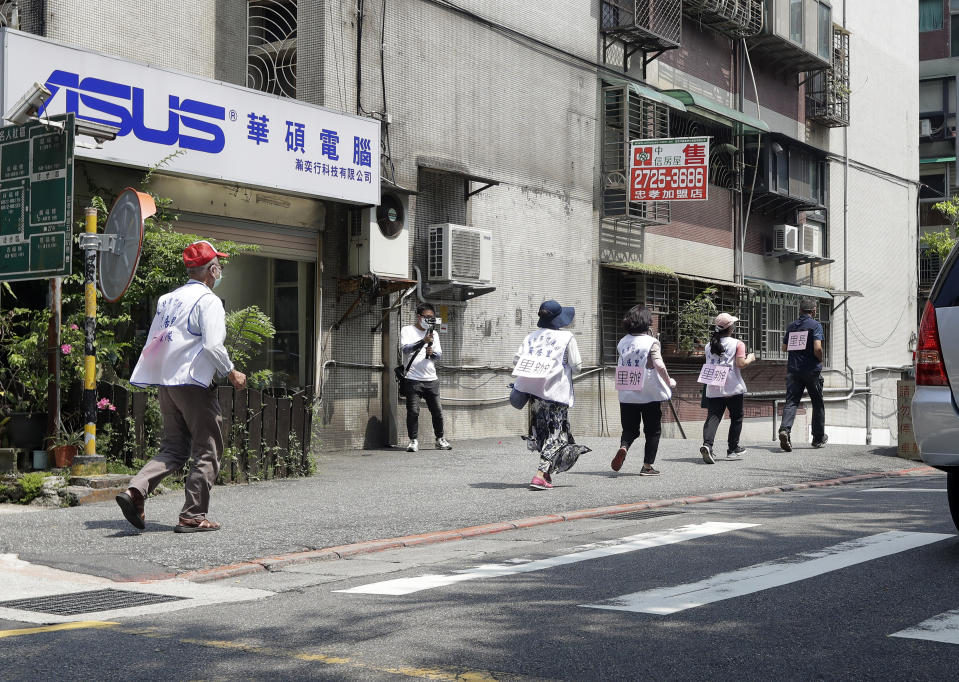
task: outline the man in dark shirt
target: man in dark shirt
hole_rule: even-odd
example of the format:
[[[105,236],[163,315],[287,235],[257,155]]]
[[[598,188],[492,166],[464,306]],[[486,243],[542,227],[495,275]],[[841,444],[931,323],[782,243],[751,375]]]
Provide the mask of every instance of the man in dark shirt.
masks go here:
[[[783,338],[783,350],[788,352],[788,360],[786,386],[786,398],[782,421],[778,433],[781,448],[788,453],[792,450],[790,435],[796,412],[804,392],[808,392],[812,407],[812,444],[815,449],[823,447],[828,439],[825,433],[825,416],[823,394],[822,366],[824,333],[821,324],[813,319],[818,305],[814,299],[801,299],[800,304],[800,317],[788,326]]]

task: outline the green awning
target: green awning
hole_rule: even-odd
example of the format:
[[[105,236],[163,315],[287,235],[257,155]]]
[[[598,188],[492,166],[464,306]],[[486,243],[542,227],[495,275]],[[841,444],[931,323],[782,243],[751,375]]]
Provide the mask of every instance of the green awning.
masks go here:
[[[636,94],[647,99],[663,104],[671,108],[685,113],[687,109],[683,102],[651,87],[633,82],[614,78],[603,77],[603,80],[613,86],[627,87]]]
[[[711,100],[704,96],[683,90],[665,90],[662,94],[676,99],[683,103],[689,112],[726,124],[735,123],[742,124],[746,132],[769,133],[770,129],[767,123],[760,119]]]
[[[950,163],[956,161],[956,156],[945,156],[947,157],[920,158],[920,164],[945,163]]]
[[[803,297],[825,299],[832,299],[832,295],[830,291],[821,288],[808,286],[789,284],[778,282],[758,279],[746,278],[746,280],[749,284],[760,287],[769,291]]]
[[[625,262],[607,262],[601,263],[602,267],[623,271],[632,272],[676,278],[677,276],[673,270],[665,266],[644,263],[637,261],[629,261]]]

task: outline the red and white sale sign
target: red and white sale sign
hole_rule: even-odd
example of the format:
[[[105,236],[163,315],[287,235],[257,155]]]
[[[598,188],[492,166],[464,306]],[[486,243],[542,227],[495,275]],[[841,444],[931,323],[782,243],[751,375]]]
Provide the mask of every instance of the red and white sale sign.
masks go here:
[[[642,140],[631,141],[630,173],[630,201],[699,201],[708,199],[709,137]]]

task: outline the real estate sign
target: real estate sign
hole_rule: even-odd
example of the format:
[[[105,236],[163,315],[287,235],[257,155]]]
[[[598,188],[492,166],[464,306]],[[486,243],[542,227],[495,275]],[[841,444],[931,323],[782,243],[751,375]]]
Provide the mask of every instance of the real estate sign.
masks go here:
[[[709,137],[679,138],[636,140],[631,142],[630,167],[630,202],[656,201],[704,201],[708,199]]]

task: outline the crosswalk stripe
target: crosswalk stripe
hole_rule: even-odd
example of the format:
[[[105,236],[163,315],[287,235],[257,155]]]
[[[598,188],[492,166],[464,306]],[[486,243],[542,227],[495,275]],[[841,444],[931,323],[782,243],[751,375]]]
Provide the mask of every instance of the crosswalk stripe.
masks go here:
[[[772,562],[758,564],[734,571],[723,573],[699,582],[626,594],[599,603],[580,605],[588,608],[626,611],[665,615],[711,603],[781,586],[861,563],[954,537],[949,534],[891,531],[848,541],[818,551],[805,553]]]
[[[935,616],[913,627],[899,631],[889,636],[896,637],[926,640],[954,644],[959,644],[959,610],[953,610]]]
[[[673,544],[689,540],[757,526],[751,523],[705,522],[662,531],[647,532],[606,542],[592,544],[577,548],[574,553],[517,564],[486,564],[469,570],[447,575],[429,575],[391,580],[335,591],[345,593],[359,594],[402,595],[477,579],[503,576],[531,572],[592,559],[616,555],[643,549]]]
[[[864,492],[927,492],[942,493],[946,492],[946,488],[906,488],[888,487],[886,488],[873,488],[865,489]]]

